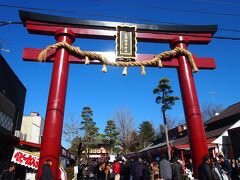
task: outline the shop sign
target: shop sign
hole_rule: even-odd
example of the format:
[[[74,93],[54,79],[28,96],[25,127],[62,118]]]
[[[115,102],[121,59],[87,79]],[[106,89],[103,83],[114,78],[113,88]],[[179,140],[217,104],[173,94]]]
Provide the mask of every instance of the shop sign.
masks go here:
[[[21,165],[26,166],[30,168],[36,169],[37,171],[39,162],[39,157],[36,155],[32,153],[27,151],[24,151],[17,149],[16,148],[13,154],[12,159],[11,161]]]

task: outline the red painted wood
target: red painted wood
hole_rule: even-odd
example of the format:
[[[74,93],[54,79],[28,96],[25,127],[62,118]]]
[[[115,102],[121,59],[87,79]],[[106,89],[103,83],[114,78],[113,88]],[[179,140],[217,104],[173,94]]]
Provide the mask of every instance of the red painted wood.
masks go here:
[[[214,58],[199,58],[194,55],[193,54],[195,62],[199,69],[215,69],[216,67],[215,61]],[[26,61],[37,61],[37,58],[42,49],[32,48],[24,48],[23,55],[23,59]],[[178,62],[179,61],[175,58],[162,62],[165,69],[166,68],[172,68],[177,67],[179,66]],[[140,62],[148,60],[155,58],[153,54],[138,54],[137,56],[137,60],[135,60]],[[84,64],[85,60],[84,59],[80,59],[72,55],[70,55],[69,62],[72,63],[80,64]],[[48,53],[46,62],[50,62],[54,61],[54,57],[55,53],[56,50],[52,50],[52,51]],[[92,64],[100,64],[98,61],[91,63]],[[100,53],[102,52],[98,52],[96,53]]]
[[[180,56],[178,59],[179,65],[177,69],[178,71],[179,82],[181,89],[182,100],[184,107],[185,117],[187,125],[189,142],[190,142],[191,152],[193,161],[194,177],[197,178],[198,172],[198,167],[201,162],[204,155],[208,154],[208,149],[207,145],[205,132],[202,119],[196,90],[193,75],[189,64],[185,56]],[[187,43],[181,39],[179,38],[172,43],[177,47],[187,48]]]
[[[188,42],[194,44],[206,44],[210,42],[211,40],[212,34],[208,33],[180,33],[158,32],[151,32],[153,33],[145,32],[138,32],[136,33],[137,41],[140,42],[161,42],[166,43],[170,42],[174,39],[181,35],[188,39]],[[94,29],[89,28],[85,27],[68,27],[68,29],[74,32],[77,38],[78,37],[86,38],[105,39],[110,39],[114,40],[116,35],[116,31],[112,30]],[[26,26],[29,32],[32,33],[37,34],[50,35],[54,36],[55,32],[56,31],[60,28],[64,28],[64,26],[50,24],[30,21],[26,21]]]
[[[19,145],[22,145],[20,146],[24,145],[28,146],[32,148],[36,148],[40,150],[41,146],[41,144],[31,143],[33,142],[24,141],[20,140]]]
[[[42,141],[41,146],[40,159],[39,164],[38,173],[37,177],[40,178],[42,173],[42,167],[44,163],[47,159],[51,159],[53,163],[52,166],[52,170],[54,178],[52,179],[57,179],[58,175],[58,168],[61,146],[61,141],[63,120],[66,94],[68,76],[69,66],[69,53],[63,48],[61,48],[56,51],[55,57],[50,87],[47,108]],[[66,28],[56,32],[56,40],[59,42],[64,41],[72,45],[74,38],[74,34]]]

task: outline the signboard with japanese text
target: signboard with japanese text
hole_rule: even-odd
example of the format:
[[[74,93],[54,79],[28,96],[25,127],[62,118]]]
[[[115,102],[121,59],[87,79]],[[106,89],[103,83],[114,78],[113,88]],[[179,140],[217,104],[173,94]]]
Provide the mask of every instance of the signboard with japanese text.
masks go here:
[[[131,61],[136,59],[136,49],[137,51],[136,42],[137,44],[136,37],[136,27],[132,26],[117,26],[116,46],[116,57],[118,60],[125,61]]]
[[[18,164],[29,167],[30,168],[38,170],[36,169],[38,169],[39,159],[39,154],[37,157],[37,154],[34,154],[30,152],[17,149],[15,149],[12,157],[11,161]]]

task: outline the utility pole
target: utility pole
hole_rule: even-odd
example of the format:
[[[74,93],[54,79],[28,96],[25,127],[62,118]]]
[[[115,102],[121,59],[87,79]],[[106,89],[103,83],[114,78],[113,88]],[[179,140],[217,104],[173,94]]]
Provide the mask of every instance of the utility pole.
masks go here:
[[[212,96],[213,105],[215,105],[215,98],[216,92],[215,91],[211,91],[209,92]]]

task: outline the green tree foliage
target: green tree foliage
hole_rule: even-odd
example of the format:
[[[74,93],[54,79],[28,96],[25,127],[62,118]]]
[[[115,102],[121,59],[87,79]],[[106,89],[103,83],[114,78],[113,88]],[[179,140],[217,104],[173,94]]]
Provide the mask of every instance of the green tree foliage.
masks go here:
[[[81,115],[83,120],[81,122],[81,130],[82,130],[84,134],[82,138],[83,145],[85,149],[85,152],[88,152],[89,148],[94,145],[96,144],[96,140],[98,135],[98,128],[96,126],[96,122],[94,122],[92,116],[93,116],[93,112],[91,108],[89,107],[83,107],[82,113]],[[84,153],[87,155],[87,162],[89,158],[89,154],[88,153]]]
[[[176,96],[172,96],[173,91],[171,86],[169,84],[169,79],[165,78],[161,78],[158,85],[153,91],[154,92],[152,93],[157,94],[156,100],[155,98],[156,103],[161,104],[161,109],[163,117],[165,128],[166,141],[167,143],[168,149],[168,153],[169,159],[171,159],[171,155],[170,150],[168,139],[168,131],[167,124],[166,111],[171,109],[174,104],[175,106],[175,101],[180,99]]]
[[[140,147],[143,148],[147,146],[152,143],[152,142],[154,139],[154,133],[155,135],[154,129],[152,125],[149,121],[144,121],[140,124],[139,129],[139,135],[140,143]]]
[[[116,145],[119,145],[118,138],[117,138],[119,134],[117,131],[116,125],[114,121],[113,120],[109,120],[108,119],[107,124],[104,131],[105,133],[105,137],[107,141],[110,151],[111,153],[112,151],[113,150],[114,150]]]
[[[92,116],[93,116],[93,112],[91,108],[89,107],[84,107],[82,111],[82,114],[81,114],[83,121],[81,121],[81,130],[85,131],[84,132],[83,141],[88,141],[84,143],[90,143],[88,144],[94,143],[94,139],[97,135],[98,137],[98,128],[96,126],[96,122],[94,122]]]
[[[131,130],[129,141],[129,145],[127,151],[124,152],[136,152],[142,149],[140,147],[139,135],[134,129],[132,132]]]
[[[157,102],[155,103],[161,104],[161,110],[165,116],[165,112],[168,110],[172,109],[172,106],[175,105],[175,101],[180,99],[179,98],[178,96],[174,96],[170,95],[173,93],[172,87],[169,84],[170,80],[166,78],[162,78],[159,82],[158,86],[153,90],[153,93],[158,95],[155,100]],[[166,118],[164,118],[164,124],[168,124],[166,122]]]

